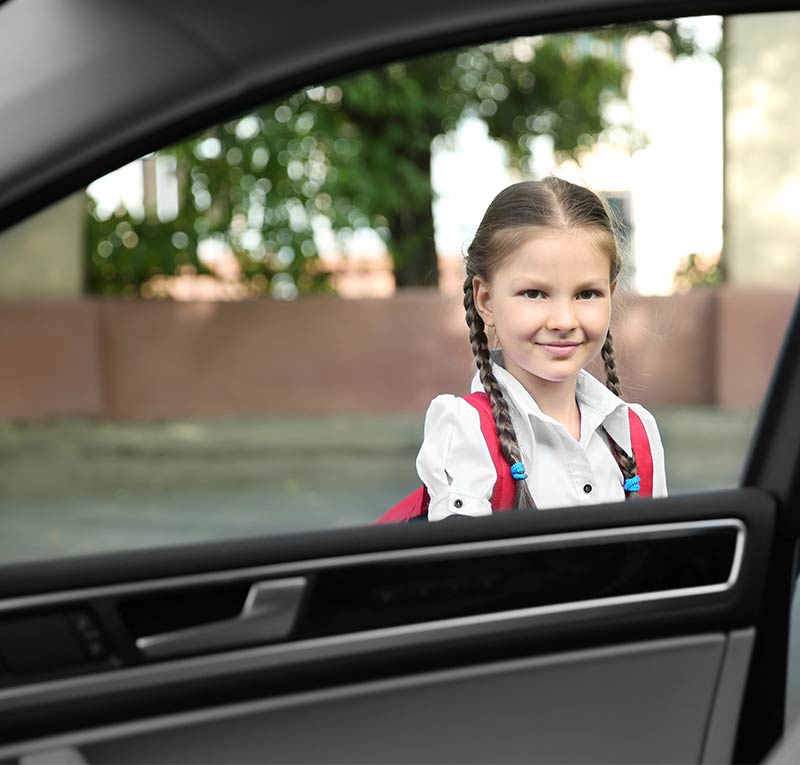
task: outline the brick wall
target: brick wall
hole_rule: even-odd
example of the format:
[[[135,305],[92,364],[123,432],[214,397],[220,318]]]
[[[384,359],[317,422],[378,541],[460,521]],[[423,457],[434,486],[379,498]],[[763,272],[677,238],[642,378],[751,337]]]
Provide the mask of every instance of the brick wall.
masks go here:
[[[388,299],[346,300],[315,296],[290,302],[266,300],[232,303],[133,302],[103,299],[0,303],[0,417],[26,419],[53,416],[91,416],[127,419],[236,416],[276,412],[299,413],[421,411],[437,392],[466,392],[474,369],[460,302],[431,290],[408,289]],[[679,404],[716,405],[733,410],[758,407],[767,385],[797,293],[794,289],[728,287],[667,297],[630,296],[615,305],[613,328],[626,398],[648,405]]]

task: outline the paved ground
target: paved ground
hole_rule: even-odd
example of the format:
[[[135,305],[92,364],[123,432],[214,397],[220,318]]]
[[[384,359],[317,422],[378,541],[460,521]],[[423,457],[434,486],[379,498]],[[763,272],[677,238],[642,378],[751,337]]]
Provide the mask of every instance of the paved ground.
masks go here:
[[[82,420],[26,424],[0,423],[0,562],[134,547],[347,526],[371,521],[418,484],[413,464],[421,435],[422,415],[336,416],[321,418],[277,416],[225,421],[175,421],[155,423],[117,423]],[[670,491],[674,494],[736,485],[755,417],[752,413],[722,413],[710,408],[665,408],[656,412],[666,449]]]

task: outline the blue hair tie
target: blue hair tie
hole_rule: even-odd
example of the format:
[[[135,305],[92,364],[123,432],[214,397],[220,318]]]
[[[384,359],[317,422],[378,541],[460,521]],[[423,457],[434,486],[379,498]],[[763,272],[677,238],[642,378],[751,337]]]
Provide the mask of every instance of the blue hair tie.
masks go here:
[[[520,462],[515,462],[511,467],[511,474],[514,480],[526,480],[527,477],[524,464]]]
[[[640,477],[637,475],[630,478],[626,479],[624,483],[624,488],[625,492],[631,493],[640,492]]]

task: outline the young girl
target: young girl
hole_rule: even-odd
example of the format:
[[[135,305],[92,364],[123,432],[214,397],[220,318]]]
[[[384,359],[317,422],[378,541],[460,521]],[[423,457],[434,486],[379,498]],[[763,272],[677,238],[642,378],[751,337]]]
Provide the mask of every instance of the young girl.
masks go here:
[[[521,182],[504,189],[490,205],[467,252],[464,302],[470,338],[478,369],[471,390],[487,393],[502,455],[511,470],[515,490],[513,505],[515,509],[594,504],[637,497],[639,482],[631,435],[633,409],[652,456],[652,496],[667,496],[663,450],[654,417],[641,406],[622,402],[609,321],[621,261],[610,217],[602,201],[590,190],[551,176],[539,182]],[[417,459],[417,470],[429,496],[428,519],[436,522],[454,515],[480,516],[492,513],[492,495],[498,475],[476,407],[462,398],[443,394],[432,401],[426,415],[424,440]],[[598,353],[602,355],[607,381],[606,387],[583,369]]]

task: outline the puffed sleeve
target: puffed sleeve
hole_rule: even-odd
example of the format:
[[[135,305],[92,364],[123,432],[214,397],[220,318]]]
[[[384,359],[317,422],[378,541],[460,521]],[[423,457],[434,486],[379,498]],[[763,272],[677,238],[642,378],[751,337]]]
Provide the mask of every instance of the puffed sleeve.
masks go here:
[[[637,403],[628,405],[638,414],[645,428],[648,438],[651,450],[653,465],[653,491],[651,495],[655,498],[668,496],[667,488],[664,451],[655,417],[646,409]]]
[[[452,515],[484,516],[492,514],[490,500],[496,477],[494,465],[480,427],[480,418],[476,409],[464,399],[450,395],[440,395],[432,401],[426,413],[423,442],[416,461],[417,471],[430,496],[428,519],[436,522]]]

